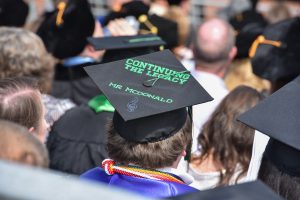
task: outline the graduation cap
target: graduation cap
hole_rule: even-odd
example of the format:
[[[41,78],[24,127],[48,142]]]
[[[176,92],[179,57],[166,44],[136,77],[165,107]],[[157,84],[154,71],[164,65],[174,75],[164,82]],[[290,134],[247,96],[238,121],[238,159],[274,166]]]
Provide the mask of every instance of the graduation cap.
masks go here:
[[[25,24],[29,11],[29,7],[27,3],[26,3],[22,0],[0,0],[0,26],[12,26],[21,27]]]
[[[283,81],[287,82],[292,80],[300,74],[300,65],[299,67],[300,59],[300,18],[298,17],[267,26],[265,30],[262,35],[258,36],[256,40],[254,41],[250,50],[250,57],[253,57],[251,61],[253,70],[255,74],[272,82]]]
[[[108,63],[85,67],[85,69],[88,74],[114,107],[116,111],[113,118],[114,127],[119,134],[128,141],[141,142],[151,142],[161,140],[174,134],[184,126],[187,118],[187,111],[186,107],[197,104],[204,103],[213,99],[184,67],[169,50],[162,51],[149,54]]]
[[[82,52],[87,43],[86,37],[94,35],[93,34],[95,26],[95,21],[93,16],[91,12],[90,6],[87,0],[69,0],[66,2],[62,1],[58,3],[56,10],[50,13],[47,13],[44,20],[41,24],[37,31],[37,33],[42,39],[48,51],[53,54],[57,58],[62,59],[70,57],[76,56]]]
[[[95,38],[89,36],[88,41],[96,50],[107,50],[103,56],[102,61],[104,63],[124,59],[129,57],[133,57],[158,51],[162,48],[165,43],[160,37],[152,34],[148,34],[146,35],[127,36],[109,37]]]
[[[112,119],[113,113],[113,109],[102,95],[94,98],[94,104],[96,104],[97,114],[85,104],[71,109],[62,116],[59,120],[55,122],[47,139],[47,147],[49,152],[50,164],[50,168],[53,169],[69,173],[79,175],[91,168],[101,164],[104,159],[108,156],[106,148],[107,137],[106,130],[106,126],[109,120]]]
[[[257,37],[258,36],[262,34],[267,24],[266,20],[264,19],[262,15],[254,10],[246,10],[245,12],[239,13],[230,19],[229,21],[235,30],[237,34],[236,37],[236,45],[238,50],[236,58],[247,58],[249,54],[249,50],[253,42]]]
[[[159,16],[154,14],[152,15],[143,15],[139,16],[138,20],[140,23],[140,33],[144,34],[146,33],[150,33],[155,34],[161,37],[166,43],[166,48],[171,49],[177,46],[178,44],[178,26],[176,22]]]
[[[256,10],[257,4],[259,0],[251,0],[252,8],[252,10]]]
[[[178,200],[232,200],[281,200],[283,199],[276,194],[268,187],[260,181],[252,181],[254,182],[249,182],[235,185],[231,186],[222,187],[218,187],[213,189],[185,194],[187,195],[181,195],[174,197],[169,198],[167,199]]]
[[[300,117],[300,75],[295,80],[286,85],[245,113],[238,117],[238,120],[255,129],[269,136],[270,139],[266,149],[265,154],[275,166],[284,172],[293,176],[300,176],[300,131],[300,125],[299,121]]]
[[[180,6],[180,4],[184,1],[186,0],[168,0],[168,4],[171,6],[175,5],[176,6]]]
[[[103,25],[107,25],[109,22],[110,21],[119,18],[124,18],[128,16],[133,16],[137,19],[140,15],[147,14],[150,8],[148,5],[147,5],[142,1],[130,1],[130,2],[123,4],[120,10],[111,12],[104,18]]]

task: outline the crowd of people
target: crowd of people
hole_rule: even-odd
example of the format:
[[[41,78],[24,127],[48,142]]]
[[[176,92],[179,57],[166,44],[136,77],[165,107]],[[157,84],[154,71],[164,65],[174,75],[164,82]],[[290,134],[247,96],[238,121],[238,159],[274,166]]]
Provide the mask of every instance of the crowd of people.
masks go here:
[[[233,4],[213,15],[205,15],[199,27],[192,24],[189,17],[191,0],[115,0],[110,2],[110,13],[100,16],[93,15],[89,0],[63,0],[51,1],[52,9],[41,8],[35,20],[28,21],[30,3],[24,0],[0,0],[0,159],[58,171],[77,176],[81,180],[88,180],[122,188],[147,197],[165,198],[192,194],[210,189],[240,184],[259,179],[281,197],[293,200],[300,199],[300,139],[299,130],[300,104],[300,18],[289,12],[285,2],[275,2],[273,7],[266,13],[259,13],[256,8],[259,0],[247,1],[251,6],[241,12],[235,12]],[[18,11],[19,15],[10,15]]]

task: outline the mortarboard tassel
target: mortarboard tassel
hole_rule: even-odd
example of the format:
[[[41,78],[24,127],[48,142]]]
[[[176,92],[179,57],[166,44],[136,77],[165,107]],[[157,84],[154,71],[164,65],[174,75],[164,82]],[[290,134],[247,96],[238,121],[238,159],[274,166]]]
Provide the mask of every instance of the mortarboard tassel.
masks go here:
[[[259,35],[261,36],[258,36],[256,40],[253,42],[251,47],[249,51],[249,57],[252,58],[253,58],[259,45],[262,44],[267,44],[272,45],[278,47],[279,47],[283,44],[279,41],[267,40],[263,35]]]
[[[57,7],[58,11],[58,13],[56,19],[56,25],[59,26],[62,24],[63,24],[64,21],[63,21],[62,17],[66,7],[66,3],[64,2],[60,2]]]

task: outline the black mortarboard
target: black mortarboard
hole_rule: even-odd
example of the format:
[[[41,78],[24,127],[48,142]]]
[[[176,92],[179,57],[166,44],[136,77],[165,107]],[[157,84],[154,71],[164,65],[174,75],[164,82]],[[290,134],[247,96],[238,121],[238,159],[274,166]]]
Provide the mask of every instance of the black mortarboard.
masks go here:
[[[104,37],[98,38],[90,37],[88,38],[88,42],[93,46],[95,50],[106,50],[123,49],[127,49],[143,47],[152,46],[158,46],[165,45],[165,42],[158,36],[152,34],[149,34],[145,35],[126,36],[110,37]]]
[[[268,187],[260,181],[252,181],[254,182],[249,182],[235,185],[231,186],[222,187],[218,187],[213,189],[202,191],[187,194],[169,198],[167,199],[178,200],[281,200],[283,199],[276,194]]]
[[[237,14],[229,20],[230,24],[232,25],[235,30],[240,31],[242,28],[248,24],[256,23],[262,25],[266,25],[267,23],[263,16],[259,13],[254,10],[246,10],[242,12]]]
[[[252,59],[252,67],[255,74],[272,82],[292,80],[294,78],[300,73],[300,36],[300,17],[291,19],[267,26],[265,30],[262,35],[257,38],[252,45],[250,52],[251,56],[255,56]]]
[[[156,34],[162,38],[166,43],[166,48],[171,49],[177,46],[178,44],[178,27],[176,22],[159,16],[154,14],[149,16],[145,15],[141,15],[138,19],[140,23],[140,32],[143,33],[149,33]]]
[[[27,3],[26,3],[22,0],[0,0],[0,26],[14,26],[19,27],[24,26],[24,25],[26,21],[29,10],[29,7]]]
[[[245,113],[238,117],[238,120],[255,129],[271,137],[266,149],[265,154],[278,168],[284,172],[293,176],[300,176],[300,131],[300,75],[298,78],[286,85]]]
[[[103,24],[106,25],[107,25],[109,21],[119,18],[123,18],[129,16],[133,16],[137,19],[140,15],[147,14],[149,10],[149,6],[147,5],[142,1],[130,1],[130,2],[123,4],[120,11],[114,11],[109,13],[105,18]]]
[[[258,1],[259,0],[251,0],[252,8],[252,10],[256,10],[257,5]]]
[[[254,10],[247,10],[243,12],[236,15],[229,20],[230,24],[232,25],[236,32],[237,33],[236,38],[236,45],[238,50],[237,54],[237,58],[247,58],[249,54],[249,50],[253,42],[257,37],[258,35],[262,34],[267,24],[266,20],[264,19],[262,15],[258,13]]]
[[[66,3],[62,1],[59,3],[56,10],[50,13],[46,14],[45,19],[37,30],[37,34],[41,37],[48,51],[53,54],[57,58],[62,59],[74,56],[76,56],[82,52],[87,43],[86,37],[94,35],[93,34],[95,26],[95,21],[93,16],[91,12],[90,6],[87,0],[68,0]]]
[[[179,6],[180,6],[180,4],[185,0],[168,0],[168,4],[172,6],[172,5]]]
[[[147,34],[147,35],[125,36],[112,37],[92,38],[93,37],[88,38],[89,43],[97,50],[107,50],[103,56],[102,61],[103,63],[110,62],[123,59],[130,57],[134,57],[154,52],[159,50],[162,45],[165,45],[165,42],[161,40],[161,38],[155,35],[151,34]]]
[[[197,104],[204,103],[213,99],[192,76],[168,49],[166,50],[145,55],[103,64],[85,67],[87,73],[116,109],[113,119],[114,126],[118,133],[124,138],[129,141],[140,142],[147,142],[160,140],[171,136],[181,129],[184,125],[187,118],[187,114],[186,107]]]

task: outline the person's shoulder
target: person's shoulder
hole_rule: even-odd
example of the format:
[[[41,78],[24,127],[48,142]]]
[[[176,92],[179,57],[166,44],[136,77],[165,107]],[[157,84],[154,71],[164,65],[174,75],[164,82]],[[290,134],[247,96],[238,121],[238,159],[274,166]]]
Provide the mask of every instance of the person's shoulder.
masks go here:
[[[170,182],[169,184],[169,188],[172,194],[169,196],[175,196],[188,193],[199,191],[198,189],[197,191],[197,189],[186,184],[182,184]]]
[[[109,182],[110,176],[107,175],[105,171],[101,168],[100,167],[97,167],[93,168],[87,171],[80,175],[80,179],[95,180],[93,181],[104,182]]]
[[[69,110],[57,121],[54,124],[49,135],[49,140],[55,138],[62,138],[66,140],[71,141],[82,143],[95,144],[101,145],[106,143],[106,135],[107,137],[106,128],[106,124],[112,119],[113,113],[109,112],[104,112],[96,113],[90,108],[86,105],[81,105],[81,106],[73,108]]]

